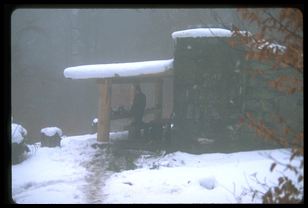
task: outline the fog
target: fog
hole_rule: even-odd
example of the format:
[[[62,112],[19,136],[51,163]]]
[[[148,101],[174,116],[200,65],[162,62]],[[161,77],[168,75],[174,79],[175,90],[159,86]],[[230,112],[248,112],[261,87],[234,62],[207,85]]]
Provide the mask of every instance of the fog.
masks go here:
[[[204,26],[212,26],[229,27],[233,24],[240,24],[238,15],[235,9],[129,9],[53,9],[40,8],[32,9],[16,9],[11,16],[11,103],[14,122],[21,124],[28,130],[28,137],[33,139],[39,137],[40,129],[49,126],[57,126],[61,128],[65,135],[75,135],[89,132],[92,119],[97,117],[98,103],[98,89],[95,80],[74,80],[66,79],[63,74],[64,69],[71,66],[94,64],[129,62],[165,59],[173,58],[174,44],[170,34],[174,31]],[[168,105],[172,102],[172,84],[170,79],[164,86],[164,104],[168,109],[167,115],[172,110],[172,106]],[[146,92],[151,93],[149,87],[143,86]],[[114,97],[113,106],[119,105]],[[147,105],[151,104],[150,100]]]

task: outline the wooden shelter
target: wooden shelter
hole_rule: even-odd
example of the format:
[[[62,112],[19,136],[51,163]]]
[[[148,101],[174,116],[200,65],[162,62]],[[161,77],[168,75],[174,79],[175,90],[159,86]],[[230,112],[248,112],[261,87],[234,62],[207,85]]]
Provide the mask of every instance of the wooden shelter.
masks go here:
[[[127,63],[80,66],[65,69],[64,74],[67,78],[78,79],[93,78],[97,80],[100,94],[98,116],[99,120],[98,127],[98,141],[108,141],[111,117],[110,112],[111,85],[119,83],[154,82],[155,86],[156,109],[152,109],[156,114],[156,118],[160,118],[162,113],[162,85],[164,77],[173,76],[173,103],[174,127],[172,136],[179,144],[179,139],[190,140],[196,138],[222,138],[229,142],[236,140],[240,143],[251,136],[251,132],[244,132],[238,123],[246,112],[255,112],[260,118],[264,118],[273,111],[288,112],[288,108],[298,110],[294,103],[302,104],[302,99],[299,95],[292,98],[295,102],[286,98],[278,93],[268,90],[268,84],[263,80],[249,75],[249,69],[255,64],[257,68],[267,69],[258,62],[254,63],[246,60],[243,48],[234,48],[227,43],[232,34],[230,30],[218,28],[198,28],[171,33],[175,43],[174,58],[167,60]],[[269,43],[268,47],[284,52],[284,47]],[[302,118],[300,113],[296,113],[293,117],[296,128],[298,117]],[[273,76],[280,72],[271,72]]]
[[[155,84],[155,108],[150,110],[146,110],[145,114],[150,113],[155,113],[155,118],[160,119],[162,115],[162,98],[163,90],[162,92],[163,78],[172,76],[172,69],[173,59],[168,60],[164,60],[140,62],[93,65],[88,65],[65,68],[64,74],[66,78],[77,79],[95,79],[99,89],[98,128],[98,133],[97,140],[103,142],[109,142],[110,124],[111,119],[119,119],[130,115],[114,116],[111,115],[111,99],[112,93],[111,86],[114,84],[123,84],[151,82]]]
[[[183,139],[204,137],[209,138],[218,137],[229,138],[236,129],[234,125],[243,113],[243,99],[245,96],[244,88],[246,76],[241,71],[247,64],[240,50],[237,50],[228,45],[227,41],[231,35],[229,30],[219,29],[208,30],[204,29],[189,30],[176,32],[172,35],[176,41],[175,45],[174,60],[174,110],[176,117],[175,122],[178,127],[175,137],[178,138],[183,137]],[[181,129],[187,129],[183,132]]]

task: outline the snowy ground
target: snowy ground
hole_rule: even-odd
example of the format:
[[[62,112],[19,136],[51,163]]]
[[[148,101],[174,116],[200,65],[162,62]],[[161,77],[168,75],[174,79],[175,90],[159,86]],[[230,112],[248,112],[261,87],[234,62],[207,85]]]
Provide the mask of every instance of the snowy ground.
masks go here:
[[[298,184],[297,179],[291,172],[283,171],[282,166],[277,166],[272,173],[269,169],[273,161],[269,157],[269,155],[282,162],[287,162],[290,154],[288,149],[265,150],[225,154],[219,153],[195,155],[182,152],[176,152],[169,154],[154,154],[146,151],[134,161],[136,169],[114,172],[107,168],[112,159],[108,154],[108,148],[98,148],[102,144],[97,143],[95,134],[90,134],[62,138],[61,147],[55,148],[40,147],[31,150],[31,154],[25,161],[20,164],[12,166],[12,198],[17,203],[150,203],[261,203],[261,199],[257,197],[252,202],[252,194],[248,191],[249,187],[263,191],[262,187],[256,182],[256,178],[261,182],[265,182],[271,186],[277,184],[278,177],[284,174],[292,178],[297,186],[303,187],[303,183]],[[126,137],[127,132],[111,134],[112,142]],[[293,160],[293,165],[298,165],[300,157]]]

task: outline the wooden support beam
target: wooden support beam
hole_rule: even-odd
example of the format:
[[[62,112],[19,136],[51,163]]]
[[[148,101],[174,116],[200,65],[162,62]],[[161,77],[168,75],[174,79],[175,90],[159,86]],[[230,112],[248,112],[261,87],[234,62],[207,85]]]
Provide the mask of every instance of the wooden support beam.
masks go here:
[[[110,121],[111,107],[111,81],[110,79],[106,79],[101,82],[97,83],[99,84],[99,93],[98,122],[98,133],[97,140],[101,142],[109,142]]]
[[[151,83],[156,82],[162,79],[163,78],[171,78],[173,77],[173,73],[171,72],[163,72],[165,73],[150,75],[143,75],[128,77],[112,77],[107,79],[111,79],[113,84],[126,84],[143,83]],[[105,78],[97,78],[97,83],[99,83],[104,82]]]
[[[156,82],[155,83],[155,107],[159,109],[157,113],[155,115],[155,120],[160,120],[162,117],[162,109],[163,105],[162,107],[163,102],[162,104],[163,92],[163,80],[161,79]]]

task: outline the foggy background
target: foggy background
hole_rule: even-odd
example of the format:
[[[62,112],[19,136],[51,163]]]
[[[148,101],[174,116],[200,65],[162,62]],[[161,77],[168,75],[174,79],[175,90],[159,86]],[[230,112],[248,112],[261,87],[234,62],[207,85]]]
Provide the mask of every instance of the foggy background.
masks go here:
[[[79,65],[147,61],[173,58],[174,44],[171,33],[175,31],[200,27],[229,27],[233,24],[240,25],[238,14],[235,9],[130,9],[18,9],[13,12],[11,18],[11,104],[14,123],[22,124],[28,131],[28,138],[38,140],[40,129],[49,126],[57,126],[63,130],[65,136],[90,133],[92,119],[97,117],[98,105],[98,88],[94,79],[82,80],[76,80],[66,79],[63,74],[65,68]],[[172,80],[167,80],[163,87],[164,91],[163,99],[165,108],[164,117],[168,116],[172,110]],[[124,105],[129,106],[126,92],[120,97],[122,90],[127,88],[127,86],[114,87],[112,106]],[[147,107],[152,104],[151,92],[151,87],[145,85],[141,87],[147,95]],[[253,32],[253,27],[248,29]],[[225,25],[221,25],[222,21]]]

